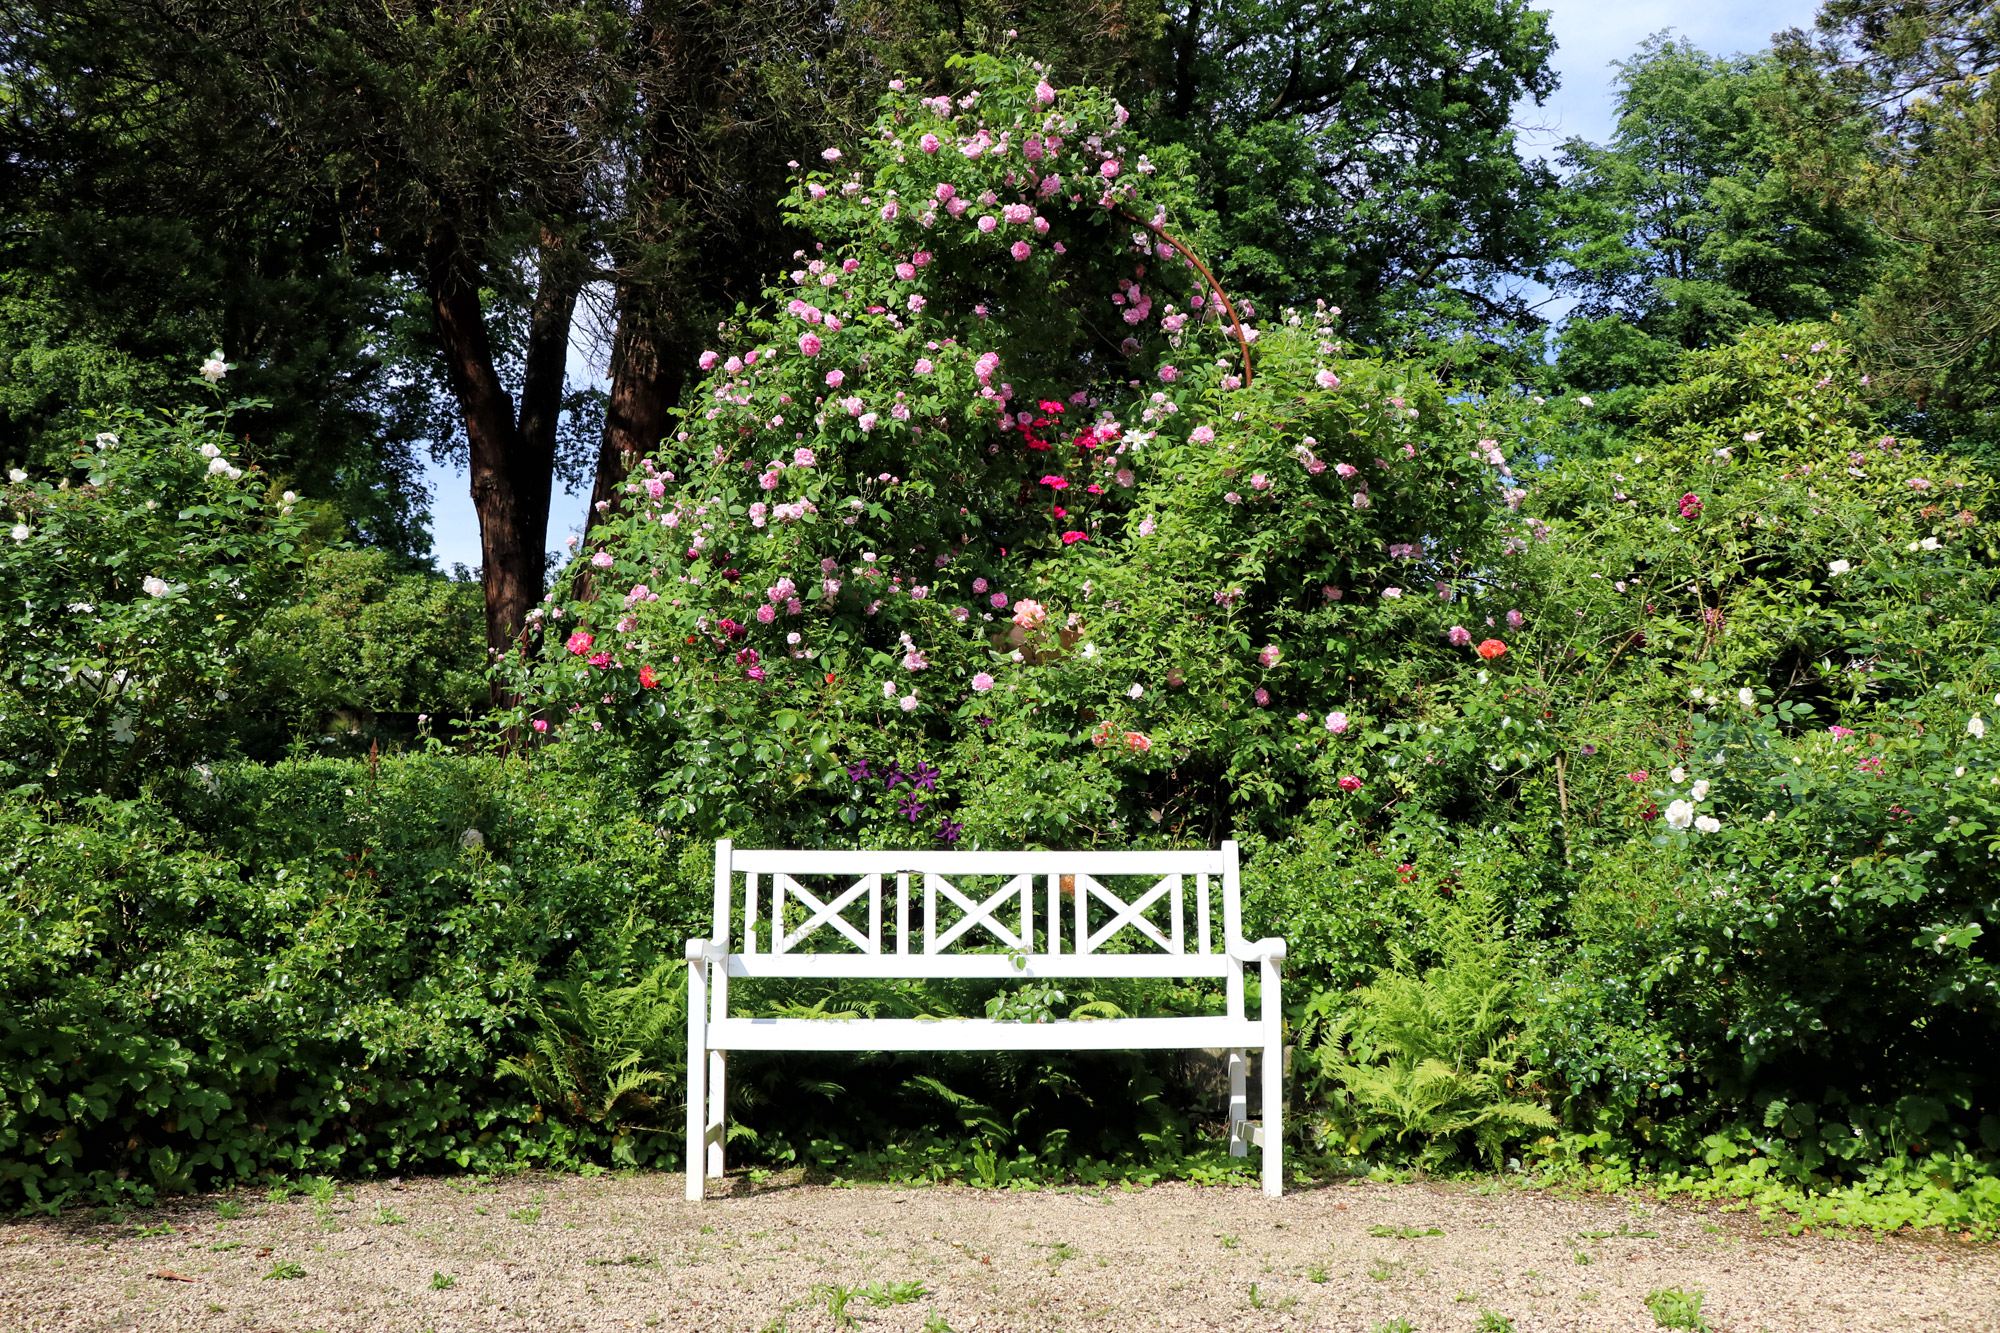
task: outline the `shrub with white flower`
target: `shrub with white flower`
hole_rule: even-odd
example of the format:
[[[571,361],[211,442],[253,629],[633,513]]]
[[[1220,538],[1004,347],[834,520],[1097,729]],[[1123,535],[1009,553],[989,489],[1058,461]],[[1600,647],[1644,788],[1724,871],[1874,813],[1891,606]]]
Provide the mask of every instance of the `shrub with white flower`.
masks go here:
[[[82,608],[67,615],[34,615],[11,621],[0,661],[0,782],[61,798],[77,793],[122,793],[149,773],[187,771],[192,760],[229,751],[234,709],[280,666],[248,649],[264,613],[286,600],[309,544],[306,515],[292,513],[250,480],[257,470],[229,463],[222,449],[246,447],[222,410],[190,410],[177,417],[131,411],[117,413],[72,462],[77,473],[30,487],[18,478],[4,500],[17,516],[10,543],[0,546],[0,602],[17,607]]]

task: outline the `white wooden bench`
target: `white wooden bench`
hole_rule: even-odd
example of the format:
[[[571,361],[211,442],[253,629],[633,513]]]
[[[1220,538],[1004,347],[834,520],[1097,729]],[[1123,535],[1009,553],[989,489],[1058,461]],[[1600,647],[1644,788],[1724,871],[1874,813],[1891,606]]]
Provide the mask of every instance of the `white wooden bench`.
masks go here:
[[[1274,1198],[1281,1193],[1282,1098],[1281,939],[1242,939],[1237,845],[1190,851],[1013,851],[741,850],[724,839],[716,847],[713,935],[689,941],[687,1199],[701,1200],[706,1177],[722,1176],[727,1051],[901,1052],[935,1051],[1225,1049],[1230,1081],[1228,1120],[1231,1156],[1262,1146],[1262,1190]],[[731,1017],[727,999],[731,978],[1039,979],[1220,977],[1226,982],[1224,1015],[1023,1022],[991,1019],[820,1019]],[[1247,1119],[1246,1051],[1262,1047],[1262,1125]],[[1260,968],[1261,1016],[1246,1018],[1244,974],[1250,964]],[[1115,877],[1144,877],[1128,899],[1100,881]],[[1212,886],[1218,887],[1222,916],[1219,940],[1211,926]],[[996,892],[967,883],[973,877],[1004,878]],[[740,928],[741,951],[730,951],[732,918]],[[737,876],[742,881],[741,916],[735,913]]]

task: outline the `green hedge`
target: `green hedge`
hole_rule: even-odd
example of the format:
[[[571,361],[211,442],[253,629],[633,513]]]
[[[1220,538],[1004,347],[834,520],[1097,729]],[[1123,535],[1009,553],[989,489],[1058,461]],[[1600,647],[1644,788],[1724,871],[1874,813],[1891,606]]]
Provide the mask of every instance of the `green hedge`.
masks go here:
[[[216,766],[212,787],[199,775],[163,782],[149,800],[101,805],[77,819],[52,820],[22,804],[0,805],[0,872],[9,886],[0,971],[0,1208],[132,1196],[236,1181],[265,1172],[355,1175],[570,1158],[597,1147],[586,1132],[550,1123],[496,1063],[518,1046],[523,1003],[587,941],[601,941],[631,922],[640,939],[679,942],[706,914],[706,896],[676,887],[704,881],[706,859],[691,880],[677,876],[684,843],[577,785],[539,782],[526,766],[433,753],[370,766],[352,761]],[[675,1146],[671,1136],[642,1136],[621,1154],[641,1162]]]

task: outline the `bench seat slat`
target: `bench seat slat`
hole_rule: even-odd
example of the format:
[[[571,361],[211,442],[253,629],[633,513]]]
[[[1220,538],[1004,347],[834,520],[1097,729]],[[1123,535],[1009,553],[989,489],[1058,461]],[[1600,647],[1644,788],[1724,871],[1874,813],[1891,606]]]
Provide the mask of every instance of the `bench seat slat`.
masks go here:
[[[1224,955],[1101,954],[1081,955],[1029,955],[1018,969],[1010,957],[996,954],[900,955],[868,955],[850,953],[729,955],[726,973],[733,978],[768,977],[850,979],[869,978],[1033,980],[1055,978],[1221,978],[1227,975],[1228,961]]]
[[[872,1051],[1214,1049],[1263,1045],[1266,1036],[1258,1022],[1217,1016],[1117,1019],[1055,1022],[1042,1024],[984,1019],[875,1019],[869,1020],[732,1018],[715,1021],[708,1026],[710,1049],[737,1050],[860,1052]]]

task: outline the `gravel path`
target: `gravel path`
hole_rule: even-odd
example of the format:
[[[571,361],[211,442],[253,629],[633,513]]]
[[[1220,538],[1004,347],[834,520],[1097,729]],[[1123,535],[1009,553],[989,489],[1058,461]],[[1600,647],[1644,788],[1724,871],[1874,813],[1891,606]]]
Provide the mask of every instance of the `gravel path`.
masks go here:
[[[989,1193],[974,1190],[810,1187],[734,1180],[704,1205],[686,1205],[678,1176],[621,1178],[530,1177],[490,1183],[435,1179],[344,1188],[332,1201],[207,1198],[105,1224],[86,1215],[0,1223],[0,1330],[410,1330],[824,1330],[838,1327],[829,1306],[848,1288],[847,1311],[872,1330],[1230,1329],[1427,1330],[1649,1330],[1658,1326],[1645,1298],[1663,1288],[1703,1293],[1702,1316],[1717,1333],[1840,1333],[1894,1329],[2000,1332],[2000,1250],[1953,1240],[1767,1237],[1746,1217],[1606,1199],[1576,1200],[1500,1186],[1333,1184],[1268,1201],[1252,1189],[1162,1185],[1143,1189]]]

